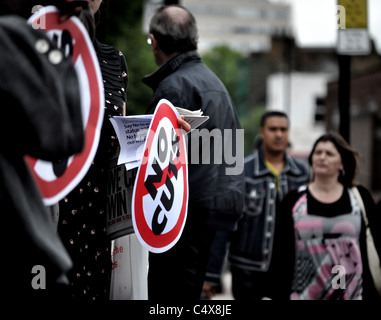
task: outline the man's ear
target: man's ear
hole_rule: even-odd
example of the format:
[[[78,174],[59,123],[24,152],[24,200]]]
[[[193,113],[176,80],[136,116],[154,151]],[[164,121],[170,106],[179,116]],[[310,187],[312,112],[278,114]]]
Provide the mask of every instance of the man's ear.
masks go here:
[[[155,52],[156,51],[159,49],[160,49],[158,42],[153,34],[150,34],[152,48]]]
[[[260,132],[259,133],[261,138],[263,139],[263,133],[264,131],[263,127],[260,127]]]

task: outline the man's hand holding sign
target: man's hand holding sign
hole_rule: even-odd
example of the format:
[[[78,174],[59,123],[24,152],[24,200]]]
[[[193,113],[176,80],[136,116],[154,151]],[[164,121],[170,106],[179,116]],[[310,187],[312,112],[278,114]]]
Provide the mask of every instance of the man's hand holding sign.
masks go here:
[[[142,245],[152,252],[159,253],[166,251],[176,244],[181,235],[186,220],[188,200],[188,184],[187,155],[185,139],[185,133],[181,128],[180,123],[189,131],[189,125],[184,121],[171,103],[164,99],[159,102],[153,117],[148,133],[145,145],[143,158],[136,178],[133,195],[132,211],[133,223],[135,232]]]

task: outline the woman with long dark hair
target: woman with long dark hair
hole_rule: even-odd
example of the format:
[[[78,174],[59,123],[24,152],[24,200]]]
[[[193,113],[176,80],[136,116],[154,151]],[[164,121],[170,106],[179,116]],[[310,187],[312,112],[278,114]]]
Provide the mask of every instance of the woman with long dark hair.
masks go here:
[[[356,185],[355,179],[358,167],[357,157],[358,153],[337,133],[329,132],[318,138],[315,142],[309,157],[309,161],[313,172],[313,178],[309,184],[289,193],[285,198],[280,207],[277,218],[278,224],[275,237],[282,238],[282,241],[275,241],[278,245],[274,253],[282,264],[282,269],[277,274],[280,278],[278,283],[284,298],[295,300],[372,300],[378,298],[369,269],[367,255],[365,233],[365,227],[359,199],[356,195],[356,187],[364,204],[370,227],[376,243],[376,247],[380,248],[380,240],[374,229],[379,219],[376,214],[375,203],[370,193],[364,186]]]

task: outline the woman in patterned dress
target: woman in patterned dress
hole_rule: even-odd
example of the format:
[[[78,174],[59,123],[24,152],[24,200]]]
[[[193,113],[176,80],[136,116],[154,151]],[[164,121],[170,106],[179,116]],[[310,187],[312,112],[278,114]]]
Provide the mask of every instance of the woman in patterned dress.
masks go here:
[[[275,242],[280,245],[274,249],[279,269],[277,273],[279,277],[278,286],[279,297],[294,300],[366,300],[378,298],[369,269],[367,256],[365,236],[365,228],[360,206],[352,188],[356,185],[354,181],[357,169],[357,152],[350,147],[340,135],[333,133],[327,133],[320,137],[315,143],[308,159],[313,171],[313,181],[307,185],[289,193],[283,201],[278,213],[279,220],[275,236],[283,240]],[[380,214],[376,214],[375,203],[370,193],[365,187],[358,184],[357,188],[365,206],[371,230],[379,252],[381,247],[380,238],[375,231],[375,226],[380,225]]]
[[[111,269],[111,243],[106,234],[107,176],[107,172],[110,162],[118,151],[119,145],[109,118],[113,116],[119,116],[124,114],[128,80],[126,59],[123,54],[114,47],[101,43],[95,39],[94,44],[101,70],[104,85],[105,109],[99,144],[95,157],[87,174],[74,190],[69,193],[59,204],[59,217],[58,231],[65,246],[73,260],[74,266],[70,273],[70,294],[73,298],[91,300],[109,300]],[[98,11],[101,0],[89,1],[94,14]]]

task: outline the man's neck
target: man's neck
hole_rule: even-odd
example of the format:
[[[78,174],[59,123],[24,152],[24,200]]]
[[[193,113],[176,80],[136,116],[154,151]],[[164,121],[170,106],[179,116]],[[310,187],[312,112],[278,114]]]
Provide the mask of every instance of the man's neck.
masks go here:
[[[165,54],[162,50],[160,55],[158,55],[156,62],[157,60],[157,64],[159,68],[160,67],[166,63],[168,61],[180,53],[176,52],[175,52],[171,54]]]
[[[274,152],[267,150],[264,148],[263,147],[264,156],[265,160],[269,162],[279,173],[282,172],[283,169],[285,164],[284,161],[284,152]]]

